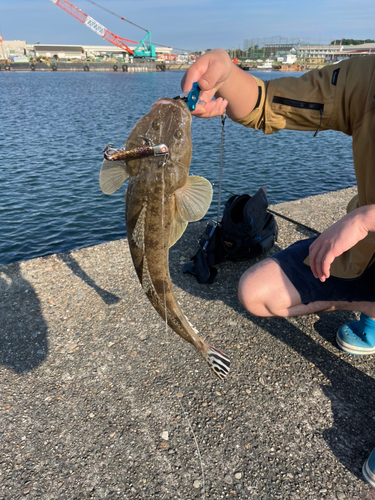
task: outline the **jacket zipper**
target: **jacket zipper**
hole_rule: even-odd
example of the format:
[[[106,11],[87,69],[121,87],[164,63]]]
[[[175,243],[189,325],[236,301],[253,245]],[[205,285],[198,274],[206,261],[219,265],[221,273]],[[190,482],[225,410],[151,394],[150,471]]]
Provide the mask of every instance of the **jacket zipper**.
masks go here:
[[[323,113],[324,109],[324,103],[317,103],[297,100],[278,96],[273,96],[273,103],[280,104],[301,109],[311,110],[315,111],[319,111],[320,115],[320,122],[314,136],[315,138],[318,133],[322,124]]]

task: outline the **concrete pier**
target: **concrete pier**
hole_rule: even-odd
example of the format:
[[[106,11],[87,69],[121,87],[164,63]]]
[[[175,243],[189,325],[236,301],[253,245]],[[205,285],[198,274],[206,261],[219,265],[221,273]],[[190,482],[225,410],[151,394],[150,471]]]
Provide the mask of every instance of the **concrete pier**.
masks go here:
[[[339,351],[334,340],[338,327],[356,315],[344,312],[285,319],[261,319],[245,313],[235,296],[239,276],[254,262],[221,264],[214,285],[199,285],[192,276],[182,274],[182,266],[196,252],[196,241],[205,227],[205,222],[190,224],[183,238],[170,250],[171,274],[178,300],[187,317],[211,343],[228,354],[233,364],[226,382],[215,379],[194,348],[170,331],[152,308],[136,278],[125,239],[75,251],[0,267],[0,360],[1,422],[0,499],[14,500],[24,498],[61,499],[215,499],[229,498],[246,500],[301,499],[375,499],[374,491],[362,480],[361,466],[375,445],[375,389],[373,357],[354,357]],[[345,190],[272,206],[274,210],[320,231],[342,216],[355,189]],[[275,251],[311,234],[278,217],[279,238]]]

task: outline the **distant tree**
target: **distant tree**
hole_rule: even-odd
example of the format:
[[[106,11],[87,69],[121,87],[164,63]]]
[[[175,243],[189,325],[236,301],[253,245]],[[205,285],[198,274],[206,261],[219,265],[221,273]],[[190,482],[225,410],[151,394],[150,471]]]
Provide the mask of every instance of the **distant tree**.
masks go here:
[[[331,45],[358,45],[366,43],[375,43],[375,40],[369,39],[364,40],[348,39],[343,38],[341,39],[337,39],[331,42]]]

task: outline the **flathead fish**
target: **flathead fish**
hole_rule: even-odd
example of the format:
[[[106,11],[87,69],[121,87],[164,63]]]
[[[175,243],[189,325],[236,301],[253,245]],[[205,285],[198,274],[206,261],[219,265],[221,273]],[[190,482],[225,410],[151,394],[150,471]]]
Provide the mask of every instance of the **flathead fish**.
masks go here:
[[[130,133],[123,150],[135,150],[145,144],[162,144],[167,146],[169,155],[143,157],[121,161],[112,161],[104,160],[100,174],[99,181],[102,191],[107,194],[115,192],[129,178],[126,196],[126,223],[129,247],[136,272],[143,288],[152,305],[173,330],[185,340],[194,345],[213,371],[220,379],[224,379],[229,372],[230,361],[226,355],[201,338],[182,312],[173,291],[169,270],[169,249],[181,237],[189,222],[198,221],[205,215],[211,203],[212,197],[212,187],[209,181],[199,176],[188,176],[192,152],[191,127],[191,113],[184,102],[166,98],[153,103],[150,111],[138,121]]]

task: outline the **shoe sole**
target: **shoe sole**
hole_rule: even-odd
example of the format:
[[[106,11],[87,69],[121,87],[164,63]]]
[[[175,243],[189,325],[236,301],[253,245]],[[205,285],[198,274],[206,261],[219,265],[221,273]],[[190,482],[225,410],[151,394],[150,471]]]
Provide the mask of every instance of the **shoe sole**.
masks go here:
[[[366,481],[371,487],[375,489],[375,476],[374,471],[373,473],[369,467],[368,459],[364,464],[362,470],[363,477],[364,477]]]
[[[362,347],[354,346],[345,342],[340,338],[338,334],[336,336],[336,341],[339,347],[344,351],[351,354],[358,355],[366,355],[375,354],[375,346],[371,347]]]

